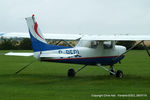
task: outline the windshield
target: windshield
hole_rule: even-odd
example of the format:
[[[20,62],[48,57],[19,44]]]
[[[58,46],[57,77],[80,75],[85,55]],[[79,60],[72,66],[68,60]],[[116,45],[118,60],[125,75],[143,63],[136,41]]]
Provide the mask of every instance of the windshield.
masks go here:
[[[113,42],[111,41],[104,41],[103,44],[104,49],[111,49],[113,46]]]

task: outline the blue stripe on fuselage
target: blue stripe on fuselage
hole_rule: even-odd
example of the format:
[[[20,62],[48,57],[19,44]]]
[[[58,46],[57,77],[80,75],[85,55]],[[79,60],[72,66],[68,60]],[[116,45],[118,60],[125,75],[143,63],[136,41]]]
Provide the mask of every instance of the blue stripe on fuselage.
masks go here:
[[[34,52],[43,51],[52,50],[63,49],[70,48],[72,47],[60,46],[52,45],[44,43],[40,41],[33,37],[29,29],[30,38],[31,36],[32,47]]]
[[[110,65],[114,64],[118,62],[124,58],[124,56],[122,56],[117,59],[113,61],[113,59],[117,58],[115,57],[102,57],[88,58],[83,58],[71,59],[73,58],[67,59],[55,59],[57,60],[53,59],[41,59],[41,61],[57,62],[64,63],[68,63],[79,64],[94,65],[98,64],[105,65]]]

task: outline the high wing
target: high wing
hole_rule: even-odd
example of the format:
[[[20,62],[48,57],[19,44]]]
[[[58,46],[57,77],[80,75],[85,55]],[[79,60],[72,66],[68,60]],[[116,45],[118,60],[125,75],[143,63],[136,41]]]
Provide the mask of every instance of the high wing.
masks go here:
[[[45,38],[45,39],[56,40],[76,40],[82,37],[82,35],[80,34],[58,34],[50,33],[46,33],[44,34],[43,34]],[[19,32],[21,33],[17,32],[13,32],[7,33],[1,32],[0,35],[0,37],[9,38],[30,38],[29,33],[25,33]]]
[[[135,34],[137,35],[121,34],[108,35],[104,35],[88,34],[85,35],[81,34],[58,34],[50,33],[47,33],[43,34],[45,38],[45,39],[56,40],[76,40],[82,38],[84,40],[100,40],[105,41],[109,40],[116,41],[130,41],[145,40],[150,40],[150,34],[148,35],[141,35]],[[29,34],[28,33],[14,32],[7,33],[1,32],[0,35],[0,37],[9,38],[30,38]]]
[[[84,35],[82,39],[85,40],[97,40],[108,41],[106,40],[115,41],[131,41],[146,40],[150,40],[150,34],[148,35],[135,35],[123,34],[117,35],[119,34],[115,35]]]
[[[30,38],[28,33],[18,32],[0,32],[0,37],[9,38]]]

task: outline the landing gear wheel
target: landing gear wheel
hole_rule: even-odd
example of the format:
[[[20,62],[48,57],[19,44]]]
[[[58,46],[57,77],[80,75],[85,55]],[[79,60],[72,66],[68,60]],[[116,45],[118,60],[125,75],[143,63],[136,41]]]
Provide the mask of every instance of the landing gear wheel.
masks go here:
[[[115,72],[115,70],[111,69],[110,71],[111,71],[110,74],[111,75],[115,75],[111,73],[112,72],[116,73]]]
[[[116,77],[121,78],[123,77],[123,72],[121,70],[117,70],[116,75]]]
[[[75,70],[72,68],[68,70],[68,77],[74,77],[75,75]]]

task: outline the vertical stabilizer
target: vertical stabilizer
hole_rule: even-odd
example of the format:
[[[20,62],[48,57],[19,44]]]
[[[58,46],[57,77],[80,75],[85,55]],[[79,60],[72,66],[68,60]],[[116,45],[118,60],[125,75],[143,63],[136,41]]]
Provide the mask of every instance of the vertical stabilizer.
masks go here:
[[[32,17],[29,17],[25,18],[27,22],[28,27],[31,40],[34,53],[35,52],[37,52],[50,50],[54,50],[66,48],[68,47],[60,46],[53,45],[47,44],[47,43],[43,35],[40,30],[36,21],[35,22],[35,18],[33,14]]]

